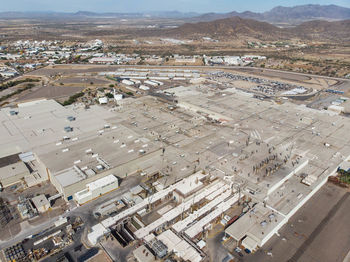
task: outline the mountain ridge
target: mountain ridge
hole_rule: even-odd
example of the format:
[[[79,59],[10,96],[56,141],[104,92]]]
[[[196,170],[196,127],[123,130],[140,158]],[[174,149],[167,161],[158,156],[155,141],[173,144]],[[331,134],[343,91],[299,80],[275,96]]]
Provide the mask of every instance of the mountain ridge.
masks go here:
[[[46,11],[18,12],[0,12],[0,18],[54,18],[66,17],[79,18],[97,18],[140,18],[144,17],[157,18],[163,18],[184,19],[188,22],[206,22],[238,16],[243,18],[278,24],[276,23],[289,23],[296,24],[312,20],[345,20],[350,19],[350,8],[340,6],[332,4],[330,5],[322,5],[308,4],[289,7],[277,6],[268,11],[259,13],[250,11],[239,12],[233,11],[226,13],[207,13],[201,14],[194,12],[164,11],[136,12],[93,12],[89,11],[65,12]]]
[[[211,13],[203,14],[197,17],[193,18],[193,21],[200,22],[206,22],[237,16],[244,18],[273,23],[281,23],[285,22],[292,23],[300,23],[312,20],[345,20],[350,19],[350,8],[343,7],[335,5],[319,5],[310,4],[306,5],[301,5],[290,7],[277,6],[268,11],[260,13],[253,12],[249,11],[239,12],[234,11],[227,13],[219,14],[221,13]]]
[[[236,16],[228,18],[221,19],[208,22],[186,23],[174,29],[168,30],[168,35],[176,37],[182,37],[200,38],[204,36],[209,36],[215,38],[224,38],[231,37],[238,38],[243,36],[248,37],[253,37],[262,40],[277,40],[289,39],[295,37],[302,39],[315,40],[321,40],[323,39],[341,41],[350,41],[350,19],[346,20],[330,22],[329,21],[317,20],[305,22],[297,26],[288,28],[283,28],[264,22],[251,19],[247,19]]]

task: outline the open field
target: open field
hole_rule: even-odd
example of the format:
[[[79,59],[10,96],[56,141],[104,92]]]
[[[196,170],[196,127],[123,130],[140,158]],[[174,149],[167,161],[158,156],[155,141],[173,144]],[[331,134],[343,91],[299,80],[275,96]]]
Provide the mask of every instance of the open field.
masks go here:
[[[66,97],[81,91],[86,87],[82,86],[79,86],[75,87],[69,86],[48,86],[44,87],[40,87],[39,89],[28,92],[18,97],[17,102],[23,101],[37,99],[43,98],[54,99],[58,99],[64,97]]]
[[[30,73],[31,77],[32,75],[39,76],[44,79],[46,79],[46,84],[38,86],[29,91],[23,93],[18,96],[16,100],[17,102],[42,98],[54,99],[58,99],[67,97],[71,95],[82,91],[87,88],[106,87],[113,82],[103,77],[90,76],[86,76],[90,74],[89,72],[81,76],[80,70],[83,70],[79,67],[76,71],[74,64],[66,67],[64,66],[58,70],[55,70],[56,66],[55,66],[50,69],[46,68],[40,69],[36,71]],[[96,69],[90,72],[97,75]]]
[[[108,81],[95,78],[91,78],[77,77],[72,77],[68,78],[68,77],[61,80],[62,81],[57,81],[57,82],[65,84],[78,84],[83,85],[90,84],[91,82],[95,84],[106,84],[110,83]]]

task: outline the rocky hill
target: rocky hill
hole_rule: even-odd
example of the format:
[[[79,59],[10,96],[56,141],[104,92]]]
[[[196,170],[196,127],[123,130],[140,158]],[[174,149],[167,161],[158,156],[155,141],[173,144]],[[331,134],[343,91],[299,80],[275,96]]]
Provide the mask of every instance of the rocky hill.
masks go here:
[[[217,13],[210,13],[204,14],[193,19],[193,21],[202,22],[228,18],[236,16],[243,18],[252,19],[273,23],[289,23],[296,24],[312,20],[345,20],[350,19],[350,8],[341,7],[336,5],[301,5],[299,6],[289,7],[285,7],[279,6],[272,9],[268,11],[261,13],[257,13],[248,11],[239,13],[235,11],[221,14]]]
[[[262,40],[280,40],[294,38],[313,40],[319,40],[350,41],[350,20],[330,22],[321,20],[317,20],[303,23],[297,26],[289,28],[281,28],[268,23],[250,19],[246,19],[239,17],[230,17],[232,18],[221,19],[209,22],[187,23],[175,29],[170,30],[166,33],[175,37],[189,37],[193,39],[199,38],[205,36],[216,38],[231,38],[250,37]]]

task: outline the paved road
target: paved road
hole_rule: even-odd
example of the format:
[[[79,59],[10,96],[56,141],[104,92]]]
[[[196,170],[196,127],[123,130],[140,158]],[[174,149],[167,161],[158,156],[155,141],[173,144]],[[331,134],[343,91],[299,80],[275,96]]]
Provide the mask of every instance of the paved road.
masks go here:
[[[228,252],[224,247],[221,242],[224,235],[224,231],[222,231],[214,237],[210,239],[207,239],[207,246],[209,253],[208,251],[210,257],[210,261],[220,261],[227,256]]]
[[[112,192],[82,206],[77,207],[67,212],[62,216],[66,217],[73,216],[80,216],[85,224],[88,228],[97,223],[97,221],[93,214],[92,210],[94,210],[94,207],[102,204],[115,198],[119,198],[131,188],[137,185],[141,182],[141,177],[134,176],[130,176],[122,180],[120,189]],[[54,226],[54,222],[58,220],[59,216],[56,216],[41,224],[36,226],[32,226],[28,228],[22,229],[22,231],[11,239],[10,240],[0,241],[0,249],[13,245],[21,241],[27,237],[38,233],[50,227]]]
[[[350,194],[348,191],[333,207],[324,218],[321,222],[311,234],[297,250],[294,254],[288,261],[289,262],[297,262],[305,252],[310,246],[311,244],[327,225],[330,220],[335,216],[337,212],[342,206],[343,205]]]

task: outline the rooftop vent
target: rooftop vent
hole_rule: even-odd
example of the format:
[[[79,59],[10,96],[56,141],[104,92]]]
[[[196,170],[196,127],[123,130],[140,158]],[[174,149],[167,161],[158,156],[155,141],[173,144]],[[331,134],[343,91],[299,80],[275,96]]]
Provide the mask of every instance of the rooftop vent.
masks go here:
[[[67,132],[72,132],[73,130],[73,128],[69,126],[65,126],[67,127],[64,127],[64,131]]]
[[[76,119],[76,118],[72,116],[68,116],[67,119],[69,121],[75,121]]]
[[[263,227],[265,227],[267,224],[267,222],[265,221],[263,221],[259,224]]]

